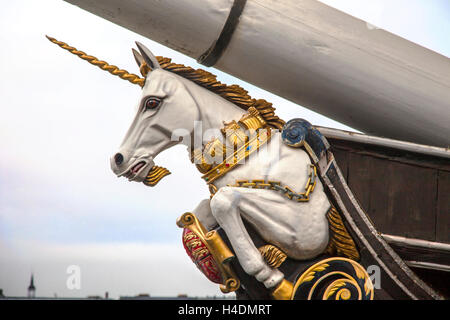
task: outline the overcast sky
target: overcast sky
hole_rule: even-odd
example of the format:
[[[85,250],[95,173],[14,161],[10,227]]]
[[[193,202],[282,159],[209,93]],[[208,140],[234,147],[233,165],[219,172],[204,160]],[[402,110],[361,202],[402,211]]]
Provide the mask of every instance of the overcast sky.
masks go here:
[[[135,73],[139,72],[130,51],[136,40],[145,44],[157,55],[171,57],[175,62],[202,68],[189,58],[60,0],[22,1],[3,1],[0,13],[0,61],[2,73],[0,80],[0,145],[2,150],[0,160],[0,286],[8,296],[25,296],[30,274],[34,273],[37,296],[54,296],[81,297],[89,295],[103,295],[107,291],[114,297],[144,293],[167,296],[182,293],[196,296],[221,295],[216,285],[209,282],[189,260],[181,244],[181,231],[175,225],[176,218],[195,207],[200,200],[209,197],[207,189],[190,163],[184,147],[176,147],[160,155],[156,161],[173,172],[153,189],[115,177],[109,167],[109,158],[117,149],[131,121],[140,93],[139,88],[99,70],[48,42],[44,35],[51,35],[103,60]],[[445,55],[450,56],[450,2],[446,0],[325,0],[324,2]],[[350,128],[212,69],[222,82],[241,84],[252,96],[273,102],[279,116],[286,120],[296,117],[305,118],[314,124],[343,129]],[[81,269],[81,290],[69,290],[66,286],[66,268],[77,264]]]

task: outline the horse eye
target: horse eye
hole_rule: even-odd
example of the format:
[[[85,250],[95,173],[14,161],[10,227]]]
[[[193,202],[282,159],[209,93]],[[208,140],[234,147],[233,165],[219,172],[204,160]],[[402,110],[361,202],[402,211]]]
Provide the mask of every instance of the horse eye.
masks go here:
[[[144,111],[146,111],[150,109],[154,109],[156,108],[160,105],[161,101],[160,99],[153,97],[149,97],[145,102],[144,107]]]

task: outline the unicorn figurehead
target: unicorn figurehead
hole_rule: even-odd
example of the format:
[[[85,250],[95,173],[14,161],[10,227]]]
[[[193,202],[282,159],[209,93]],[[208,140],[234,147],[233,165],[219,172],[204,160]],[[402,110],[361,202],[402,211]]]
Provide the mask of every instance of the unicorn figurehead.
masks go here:
[[[167,169],[155,165],[154,159],[163,151],[177,144],[184,143],[191,152],[191,159],[196,165],[210,189],[211,197],[202,201],[193,212],[178,218],[177,225],[185,230],[198,219],[203,225],[195,235],[211,242],[215,236],[220,237],[214,228],[219,225],[225,232],[239,262],[245,272],[263,284],[276,299],[290,299],[293,295],[294,286],[278,268],[287,257],[297,260],[314,259],[324,252],[344,252],[346,257],[357,260],[359,253],[352,239],[339,219],[333,218],[339,229],[339,241],[329,241],[329,227],[328,220],[335,211],[327,197],[320,179],[316,179],[316,169],[306,151],[291,145],[279,144],[283,137],[279,131],[285,122],[277,117],[271,104],[264,100],[253,99],[239,86],[222,84],[209,72],[173,63],[168,58],[156,57],[142,44],[137,43],[139,51],[132,50],[143,78],[100,60],[53,38],[47,37],[51,42],[110,73],[141,87],[142,93],[134,119],[118,150],[111,158],[111,167],[116,176],[153,186],[170,173]],[[230,268],[224,266],[232,255],[224,243],[214,242],[215,249],[210,251],[221,270],[221,284],[226,292],[236,291],[240,286]],[[275,254],[280,259],[274,266],[273,259],[265,254],[266,245],[257,249],[242,221],[250,221],[256,233],[271,247],[269,255]],[[270,148],[273,152],[261,152],[263,161],[249,155],[257,155],[257,150],[269,144],[280,148]],[[203,162],[207,157],[216,155],[216,150],[222,150],[215,162]],[[190,235],[182,238],[187,249]],[[196,160],[200,150],[200,163]],[[208,137],[207,133],[218,133]],[[211,230],[203,235],[203,230]],[[228,136],[228,130],[234,134]]]

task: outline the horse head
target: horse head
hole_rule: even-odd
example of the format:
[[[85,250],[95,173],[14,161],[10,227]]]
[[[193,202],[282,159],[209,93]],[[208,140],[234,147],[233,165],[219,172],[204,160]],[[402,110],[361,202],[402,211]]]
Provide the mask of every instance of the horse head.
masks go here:
[[[173,139],[174,132],[181,129],[189,135],[193,130],[194,122],[200,118],[196,102],[186,88],[186,84],[181,77],[161,68],[157,58],[142,44],[136,43],[140,52],[133,50],[134,55],[142,73],[145,77],[145,81],[135,117],[117,153],[111,157],[111,168],[118,177],[124,177],[132,181],[143,182],[151,186],[155,184],[150,181],[153,175],[158,175],[155,170],[159,169],[159,176],[165,170],[155,166],[154,159],[161,152],[179,143],[181,139]]]

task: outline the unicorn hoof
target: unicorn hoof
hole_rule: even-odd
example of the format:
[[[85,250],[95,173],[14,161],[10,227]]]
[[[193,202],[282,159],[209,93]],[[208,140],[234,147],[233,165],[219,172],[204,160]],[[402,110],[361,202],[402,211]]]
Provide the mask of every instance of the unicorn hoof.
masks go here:
[[[283,279],[283,280],[275,289],[272,293],[272,296],[277,300],[291,300],[292,298],[293,288],[293,284],[287,280]]]

